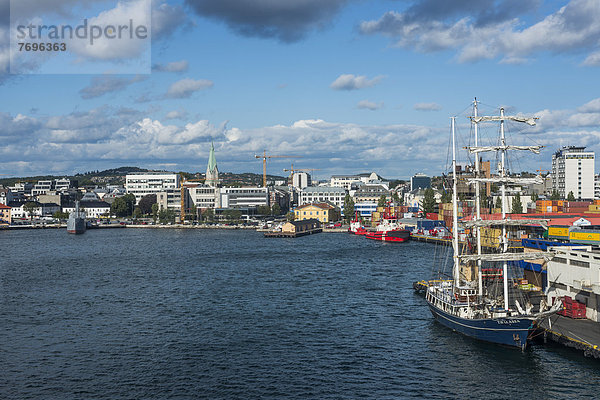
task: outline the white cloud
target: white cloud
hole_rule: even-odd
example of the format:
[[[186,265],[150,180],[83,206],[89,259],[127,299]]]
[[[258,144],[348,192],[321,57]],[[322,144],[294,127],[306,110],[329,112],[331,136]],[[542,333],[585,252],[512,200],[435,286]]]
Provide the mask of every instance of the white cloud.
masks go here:
[[[162,64],[158,63],[152,66],[152,71],[167,72],[184,72],[188,70],[189,64],[187,60],[179,60],[181,61],[171,62],[166,64]]]
[[[0,157],[3,161],[3,173],[15,174],[22,170],[34,173],[84,171],[128,165],[150,167],[175,163],[174,170],[203,171],[206,165],[210,142],[214,140],[219,166],[228,171],[261,173],[261,165],[253,156],[265,149],[272,154],[299,156],[297,162],[294,158],[270,159],[269,173],[280,173],[292,163],[303,168],[320,168],[319,177],[326,178],[332,174],[375,171],[386,177],[408,177],[419,171],[437,175],[444,171],[447,165],[448,126],[435,127],[403,124],[387,125],[363,125],[314,119],[302,119],[289,124],[280,124],[249,129],[241,127],[226,127],[225,123],[214,124],[207,120],[195,120],[185,124],[178,124],[148,117],[145,111],[101,107],[91,110],[47,117],[0,113],[1,136],[4,144],[0,149]],[[516,166],[520,170],[548,169],[552,153],[561,146],[570,145],[586,146],[593,151],[600,152],[600,97],[571,110],[542,110],[533,114],[540,118],[536,127],[515,131],[511,123],[507,124],[508,136],[513,144],[542,144],[546,146],[541,155],[521,158]],[[486,124],[490,136],[496,138],[497,126]],[[469,132],[467,121],[463,121],[464,129],[458,131]]]
[[[584,61],[583,65],[600,65],[600,57],[597,48],[600,38],[600,25],[596,21],[600,20],[600,8],[597,0],[570,0],[567,4],[539,21],[530,25],[516,17],[512,19],[486,20],[484,24],[476,15],[466,17],[464,12],[459,20],[450,21],[437,14],[434,19],[418,18],[408,13],[387,12],[379,20],[365,21],[360,24],[360,31],[365,34],[381,34],[393,38],[397,46],[414,49],[425,52],[453,49],[457,50],[457,61],[462,62],[472,62],[484,59],[499,59],[505,63],[522,63],[541,52],[568,53],[576,51],[591,52]]]
[[[383,103],[377,103],[370,101],[366,100],[362,100],[357,104],[357,108],[362,109],[375,110],[379,109],[383,107]]]
[[[170,119],[183,119],[187,118],[187,112],[183,111],[174,111],[176,110],[168,112],[165,116],[165,119],[169,120]]]
[[[129,85],[146,79],[145,77],[138,75],[132,78],[126,78],[104,75],[103,76],[93,77],[89,85],[81,89],[79,92],[83,99],[89,99],[99,97],[105,94],[125,90]]]
[[[414,109],[418,111],[438,111],[442,109],[441,105],[440,105],[436,103],[417,103],[414,105]]]
[[[166,94],[166,98],[188,98],[195,92],[209,88],[213,87],[213,82],[209,80],[197,80],[186,78],[173,83],[169,88]]]
[[[335,81],[331,83],[330,87],[335,90],[353,90],[371,87],[375,85],[380,82],[383,76],[378,76],[372,79],[369,79],[365,76],[360,75],[356,76],[352,74],[341,74]]]

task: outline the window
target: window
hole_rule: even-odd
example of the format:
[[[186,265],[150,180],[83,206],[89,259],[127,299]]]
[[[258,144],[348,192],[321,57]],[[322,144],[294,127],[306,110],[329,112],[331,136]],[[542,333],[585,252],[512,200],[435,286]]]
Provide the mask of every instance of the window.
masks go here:
[[[589,262],[582,261],[576,260],[571,260],[570,264],[576,266],[587,268],[589,268]]]
[[[556,257],[552,258],[552,261],[560,263],[567,264],[567,260],[565,258],[559,257]]]

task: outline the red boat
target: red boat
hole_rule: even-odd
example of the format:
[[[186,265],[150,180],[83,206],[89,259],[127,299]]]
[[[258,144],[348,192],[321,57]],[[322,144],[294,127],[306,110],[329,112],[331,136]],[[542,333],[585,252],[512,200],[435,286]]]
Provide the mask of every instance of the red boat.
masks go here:
[[[410,231],[403,229],[397,229],[393,230],[383,231],[369,232],[364,236],[368,239],[383,241],[396,242],[405,242],[409,240],[411,236]]]
[[[357,212],[355,216],[355,219],[350,222],[350,225],[348,229],[348,233],[349,233],[357,235],[363,235],[367,234],[368,231],[362,226],[360,219]]]

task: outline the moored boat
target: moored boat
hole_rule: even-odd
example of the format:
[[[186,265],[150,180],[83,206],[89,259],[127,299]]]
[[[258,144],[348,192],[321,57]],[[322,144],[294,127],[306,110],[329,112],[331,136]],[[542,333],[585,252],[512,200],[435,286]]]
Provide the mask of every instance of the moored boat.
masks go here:
[[[475,146],[466,148],[475,156],[474,178],[467,180],[475,185],[475,197],[476,213],[472,221],[462,223],[463,227],[471,230],[477,245],[468,245],[472,254],[460,254],[458,235],[459,225],[458,220],[457,175],[455,133],[455,119],[452,117],[452,175],[453,187],[452,194],[453,216],[452,230],[453,260],[452,280],[431,281],[426,290],[426,299],[433,316],[440,323],[469,337],[498,344],[525,349],[531,334],[540,320],[548,315],[555,313],[562,304],[559,300],[552,308],[548,309],[542,304],[533,304],[532,298],[508,283],[514,276],[509,277],[508,263],[521,260],[548,259],[552,257],[552,252],[520,253],[508,253],[508,245],[507,226],[514,225],[512,220],[507,217],[505,196],[507,185],[511,184],[516,185],[540,181],[541,178],[519,178],[510,176],[505,166],[505,158],[507,150],[523,150],[538,153],[541,146],[508,146],[505,141],[504,121],[524,122],[535,126],[535,120],[531,118],[505,116],[502,108],[499,117],[479,117],[477,113],[477,101],[475,100],[474,115],[471,119],[474,125]],[[498,220],[481,220],[480,182],[496,182],[500,185],[502,197],[502,218]],[[500,144],[496,146],[479,146],[477,124],[484,121],[500,121]],[[500,164],[498,178],[482,177],[479,162],[479,152],[494,151],[499,153]],[[501,227],[501,233],[499,237],[500,253],[483,254],[481,243],[481,227]],[[498,282],[483,284],[482,275],[488,263],[493,267],[500,265],[502,273]]]
[[[84,213],[80,211],[79,206],[79,201],[76,201],[75,206],[75,211],[71,212],[69,217],[67,221],[67,232],[73,234],[83,234],[86,230],[86,222]]]

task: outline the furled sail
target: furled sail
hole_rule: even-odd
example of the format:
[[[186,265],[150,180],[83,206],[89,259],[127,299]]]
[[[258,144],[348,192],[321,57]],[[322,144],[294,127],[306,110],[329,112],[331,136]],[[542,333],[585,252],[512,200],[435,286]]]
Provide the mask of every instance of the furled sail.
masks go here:
[[[477,146],[465,147],[471,153],[475,153],[496,151],[517,150],[531,151],[536,154],[540,154],[540,149],[544,147],[540,145],[527,146],[513,145],[500,145],[496,146]]]
[[[547,251],[548,252],[511,253],[482,254],[463,255],[457,257],[462,261],[474,261],[478,260],[487,261],[515,261],[528,260],[543,259],[547,261],[554,257],[555,253]]]
[[[519,219],[521,220],[513,219],[500,219],[496,220],[485,220],[463,221],[459,223],[465,228],[478,227],[503,226],[515,226],[535,224],[541,225],[542,227],[547,228],[548,223],[549,219]]]

